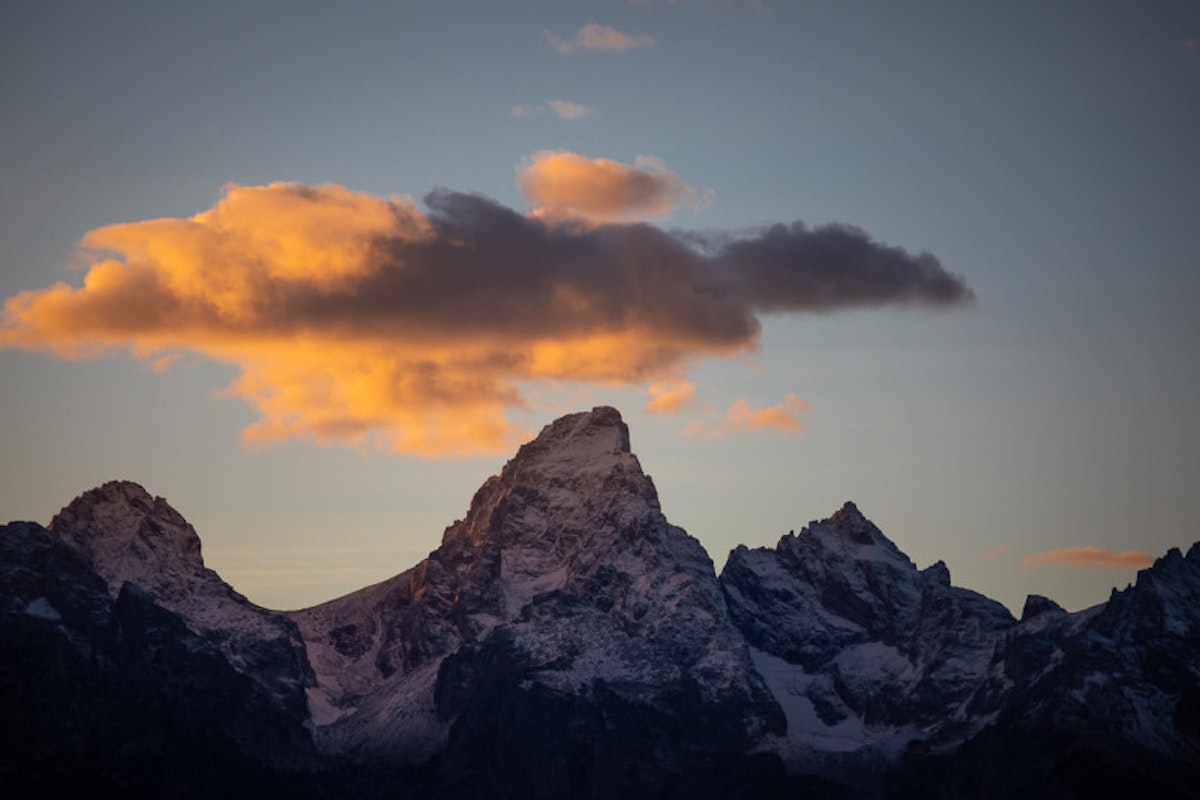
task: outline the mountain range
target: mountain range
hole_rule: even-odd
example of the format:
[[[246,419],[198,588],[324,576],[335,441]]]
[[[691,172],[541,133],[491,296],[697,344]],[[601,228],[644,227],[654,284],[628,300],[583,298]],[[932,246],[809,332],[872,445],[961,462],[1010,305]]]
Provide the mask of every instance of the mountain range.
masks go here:
[[[72,797],[98,792],[137,796],[607,798],[674,797],[1200,797],[1200,545],[1170,551],[1102,605],[1071,614],[1044,597],[1030,596],[1018,620],[1000,603],[953,584],[945,563],[919,568],[851,503],[767,548],[733,550],[719,576],[701,544],[667,520],[616,409],[600,407],[554,421],[481,487],[428,559],[386,581],[303,611],[278,612],[254,605],[204,565],[197,532],[165,501],[132,482],[111,482],[76,497],[47,526],[17,521],[0,528],[0,781],[7,796]]]

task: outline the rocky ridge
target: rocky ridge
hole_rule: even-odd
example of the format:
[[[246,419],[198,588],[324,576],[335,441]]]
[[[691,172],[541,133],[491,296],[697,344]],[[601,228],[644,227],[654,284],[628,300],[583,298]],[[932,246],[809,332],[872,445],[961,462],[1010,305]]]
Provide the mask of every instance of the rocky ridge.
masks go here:
[[[251,604],[204,565],[196,532],[165,502],[131,483],[111,482],[74,500],[46,528],[22,522],[0,528],[0,712],[34,733],[0,747],[0,775],[13,785],[45,785],[64,773],[181,796],[172,776],[184,767],[199,785],[220,792],[210,769],[293,796],[534,797],[1061,796],[1120,786],[1147,788],[1164,797],[1191,797],[1200,771],[1200,548],[1170,552],[1104,605],[1071,615],[1046,598],[1031,597],[1019,622],[996,602],[953,584],[941,561],[921,571],[852,504],[767,548],[734,550],[719,578],[701,545],[664,517],[653,484],[630,450],[628,429],[615,410],[603,407],[554,421],[483,486],[428,559],[389,580],[304,611],[278,613]],[[42,708],[41,696],[63,699]]]

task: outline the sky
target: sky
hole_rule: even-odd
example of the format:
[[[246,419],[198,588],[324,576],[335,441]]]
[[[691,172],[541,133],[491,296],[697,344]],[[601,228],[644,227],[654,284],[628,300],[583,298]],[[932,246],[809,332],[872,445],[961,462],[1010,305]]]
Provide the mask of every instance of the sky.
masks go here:
[[[77,494],[111,479],[132,479],[169,500],[199,531],[207,563],[253,601],[277,609],[306,607],[389,577],[419,562],[518,446],[559,415],[607,403],[620,409],[669,519],[701,540],[719,569],[733,546],[769,546],[852,499],[920,568],[944,559],[954,581],[1020,610],[1027,593],[1047,595],[1073,611],[1101,602],[1164,551],[1200,540],[1200,320],[1200,7],[1191,2],[998,3],[843,0],[524,2],[9,2],[0,11],[0,516],[46,522]]]

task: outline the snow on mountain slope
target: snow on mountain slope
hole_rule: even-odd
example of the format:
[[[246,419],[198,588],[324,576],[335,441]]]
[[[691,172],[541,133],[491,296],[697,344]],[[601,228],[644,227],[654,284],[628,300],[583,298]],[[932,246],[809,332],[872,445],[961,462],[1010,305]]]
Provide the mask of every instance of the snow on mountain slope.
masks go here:
[[[959,743],[987,723],[999,700],[979,692],[980,681],[990,673],[1002,636],[1015,622],[1004,606],[967,590],[951,586],[949,572],[941,561],[922,572],[850,502],[827,520],[812,523],[799,533],[785,535],[774,549],[738,547],[730,556],[720,578],[734,620],[754,648],[755,662],[788,715],[788,739],[779,746],[790,762],[852,763],[897,759],[912,740],[923,740],[937,748]]]
[[[699,706],[738,706],[736,738],[748,741],[779,723],[779,714],[729,618],[710,560],[698,542],[664,519],[653,484],[629,449],[628,430],[615,409],[603,407],[552,422],[476,493],[466,518],[446,528],[442,545],[420,565],[388,581],[293,615],[307,642],[319,684],[311,695],[318,738],[333,750],[415,760],[445,746],[451,725],[489,670],[487,659],[502,660],[521,685],[536,685],[566,696],[588,698],[601,689],[633,704],[670,705],[669,692],[687,684]]]
[[[297,626],[284,616],[252,604],[203,564],[200,540],[191,525],[162,498],[153,497],[137,484],[125,481],[114,481],[84,493],[57,514],[48,527],[85,554],[107,584],[109,594],[115,599],[126,582],[134,584],[160,605],[179,615],[192,631],[216,643],[235,669],[261,684],[283,706],[300,715],[304,710],[304,687],[313,681]]]

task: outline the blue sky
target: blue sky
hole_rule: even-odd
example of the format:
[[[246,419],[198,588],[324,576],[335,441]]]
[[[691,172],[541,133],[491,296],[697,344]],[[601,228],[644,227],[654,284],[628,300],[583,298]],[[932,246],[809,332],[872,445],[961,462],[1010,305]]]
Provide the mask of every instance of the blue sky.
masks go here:
[[[1018,608],[1030,591],[1081,609],[1134,578],[1134,570],[1021,564],[1047,550],[1091,547],[1153,555],[1196,541],[1200,388],[1195,304],[1200,294],[1200,8],[1185,2],[1144,4],[799,2],[557,3],[13,3],[0,12],[0,300],[63,283],[81,287],[89,257],[77,248],[89,231],[156,218],[186,219],[216,206],[226,185],[329,184],[374,197],[408,195],[419,210],[433,188],[480,194],[523,215],[532,203],[517,176],[539,152],[568,152],[673,176],[697,197],[650,221],[665,231],[738,236],[774,222],[855,225],[880,244],[931,255],[975,292],[977,304],[947,309],[893,307],[763,315],[759,350],[728,357],[697,353],[684,371],[698,401],[680,414],[645,414],[650,378],[639,382],[525,381],[526,407],[504,411],[513,426],[534,431],[560,413],[607,403],[622,408],[644,467],[655,478],[668,517],[700,539],[719,566],[735,544],[763,545],[852,499],[922,567],[943,557],[956,581]],[[119,347],[96,359],[68,360],[11,346],[0,350],[0,518],[46,520],[77,493],[111,478],[131,478],[170,500],[200,531],[208,563],[254,600],[276,608],[308,605],[402,571],[425,555],[506,455],[443,460],[297,437],[261,449],[243,446],[240,432],[258,417],[251,404],[218,394],[240,376],[237,366],[188,351],[162,373]],[[713,428],[739,399],[755,410],[782,405],[790,394],[803,399],[802,433],[772,428],[713,437],[684,435],[687,426]],[[590,24],[631,37],[628,49],[567,47]]]

